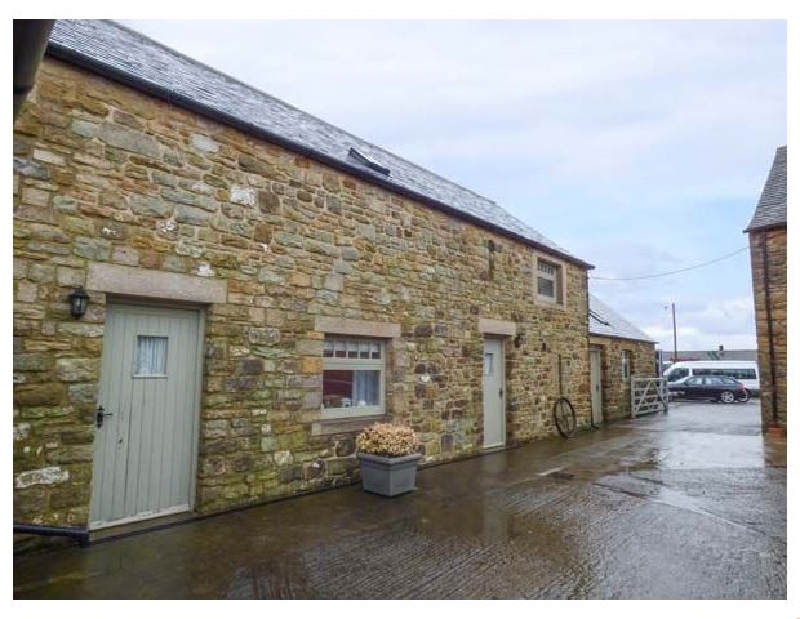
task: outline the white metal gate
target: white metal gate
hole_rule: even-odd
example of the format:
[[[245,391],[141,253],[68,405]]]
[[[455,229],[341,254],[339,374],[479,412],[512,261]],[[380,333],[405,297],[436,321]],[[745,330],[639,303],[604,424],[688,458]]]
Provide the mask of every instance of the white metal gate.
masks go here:
[[[668,399],[667,382],[665,378],[638,378],[631,375],[631,417],[635,418],[643,415],[662,412],[667,414],[668,408]]]

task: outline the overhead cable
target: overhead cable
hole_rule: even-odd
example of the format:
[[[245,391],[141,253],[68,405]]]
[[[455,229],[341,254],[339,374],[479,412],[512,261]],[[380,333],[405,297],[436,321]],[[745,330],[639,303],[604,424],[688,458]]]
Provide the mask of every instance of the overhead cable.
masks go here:
[[[729,258],[749,249],[748,247],[743,247],[731,253],[712,260],[688,267],[671,271],[649,275],[623,278],[616,278],[597,276],[590,276],[590,279],[609,281],[628,281],[649,279],[667,276],[692,270],[713,264]]]

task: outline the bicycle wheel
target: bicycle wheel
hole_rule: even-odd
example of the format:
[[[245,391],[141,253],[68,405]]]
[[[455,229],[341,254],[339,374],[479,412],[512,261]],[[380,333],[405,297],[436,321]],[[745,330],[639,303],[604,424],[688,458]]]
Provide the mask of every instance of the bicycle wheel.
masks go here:
[[[569,438],[573,436],[576,428],[576,417],[574,409],[571,403],[567,398],[562,396],[555,401],[553,410],[554,420],[557,428],[562,437]]]

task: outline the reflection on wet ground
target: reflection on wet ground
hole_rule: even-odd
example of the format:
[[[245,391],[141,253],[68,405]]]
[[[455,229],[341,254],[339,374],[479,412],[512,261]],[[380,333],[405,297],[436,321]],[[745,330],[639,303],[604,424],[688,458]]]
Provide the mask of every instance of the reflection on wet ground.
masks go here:
[[[372,599],[511,598],[552,599],[597,598],[786,598],[786,442],[761,436],[758,404],[744,405],[682,405],[661,416],[620,423],[568,440],[554,439],[503,452],[419,471],[417,492],[389,500],[366,493],[356,486],[268,505],[130,537],[38,555],[14,557],[15,598],[326,598]]]

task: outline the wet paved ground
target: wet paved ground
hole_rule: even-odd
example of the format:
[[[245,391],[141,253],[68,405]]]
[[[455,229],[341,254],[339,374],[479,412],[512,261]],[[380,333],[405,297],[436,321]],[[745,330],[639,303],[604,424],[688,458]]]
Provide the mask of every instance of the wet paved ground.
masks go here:
[[[743,405],[681,405],[665,415],[621,423],[568,440],[555,439],[462,462],[421,470],[416,493],[391,499],[370,495],[353,486],[103,543],[14,558],[14,598],[347,598],[351,599],[450,598],[613,599],[786,598],[786,442],[761,436],[758,403]]]

